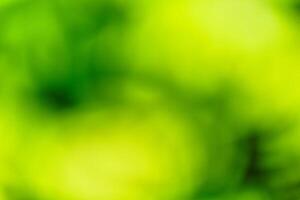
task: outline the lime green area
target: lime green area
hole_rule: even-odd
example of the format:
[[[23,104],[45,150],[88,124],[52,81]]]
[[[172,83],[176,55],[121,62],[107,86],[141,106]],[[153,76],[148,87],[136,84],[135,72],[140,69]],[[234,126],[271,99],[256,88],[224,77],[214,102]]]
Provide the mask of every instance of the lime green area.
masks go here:
[[[294,0],[86,0],[0,0],[0,200],[295,200],[300,199],[300,39],[300,1]]]

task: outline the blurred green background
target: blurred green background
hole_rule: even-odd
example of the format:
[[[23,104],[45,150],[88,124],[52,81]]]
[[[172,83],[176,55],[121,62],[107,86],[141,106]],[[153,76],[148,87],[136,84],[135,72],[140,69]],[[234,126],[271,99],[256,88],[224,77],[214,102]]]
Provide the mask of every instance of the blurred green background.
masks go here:
[[[0,0],[0,200],[296,200],[300,199],[300,12],[300,1],[296,0],[90,0]]]

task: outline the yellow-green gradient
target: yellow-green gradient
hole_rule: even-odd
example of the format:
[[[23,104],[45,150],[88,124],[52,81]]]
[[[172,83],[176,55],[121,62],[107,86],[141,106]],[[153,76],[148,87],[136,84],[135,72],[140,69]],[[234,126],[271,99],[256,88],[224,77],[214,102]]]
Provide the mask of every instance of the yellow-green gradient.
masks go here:
[[[296,0],[0,0],[0,200],[300,200],[300,1]]]

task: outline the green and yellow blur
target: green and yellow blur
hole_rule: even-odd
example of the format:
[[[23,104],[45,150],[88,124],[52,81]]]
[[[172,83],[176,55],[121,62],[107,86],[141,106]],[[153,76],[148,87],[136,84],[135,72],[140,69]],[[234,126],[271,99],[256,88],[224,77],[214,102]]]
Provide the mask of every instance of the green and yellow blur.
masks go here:
[[[0,0],[0,200],[300,200],[300,1],[296,0]]]

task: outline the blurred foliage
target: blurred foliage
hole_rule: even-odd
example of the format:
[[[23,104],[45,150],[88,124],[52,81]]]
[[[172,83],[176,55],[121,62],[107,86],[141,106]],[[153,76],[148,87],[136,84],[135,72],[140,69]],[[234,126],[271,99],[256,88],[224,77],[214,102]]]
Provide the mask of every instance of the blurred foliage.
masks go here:
[[[0,200],[295,200],[300,199],[300,131],[300,1],[294,0],[80,0],[0,0]]]

